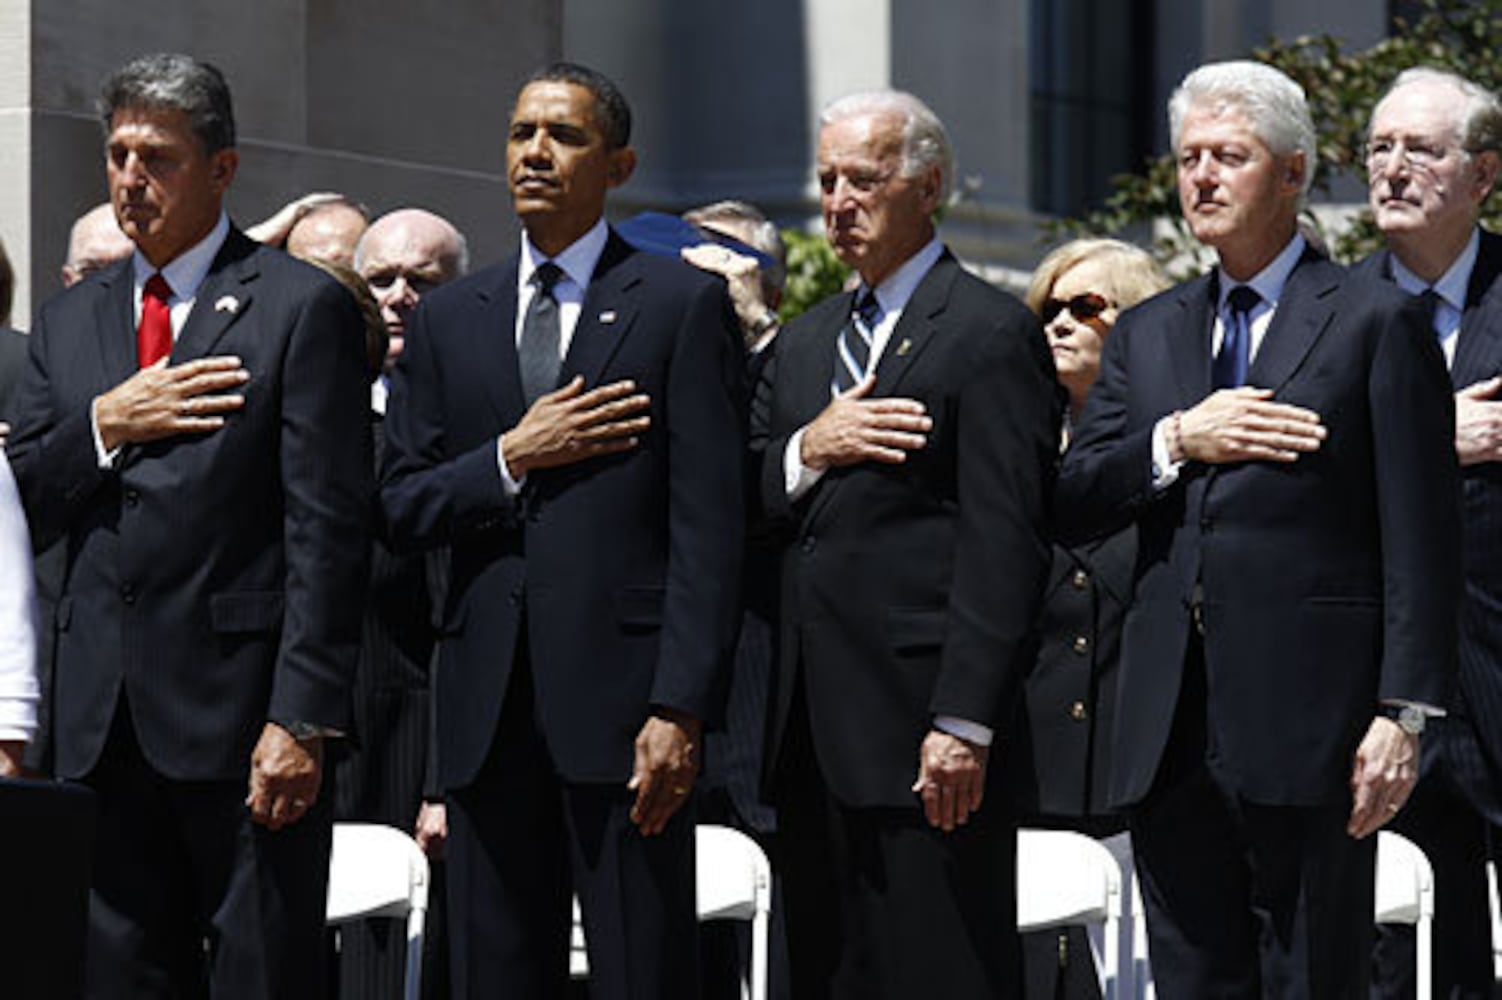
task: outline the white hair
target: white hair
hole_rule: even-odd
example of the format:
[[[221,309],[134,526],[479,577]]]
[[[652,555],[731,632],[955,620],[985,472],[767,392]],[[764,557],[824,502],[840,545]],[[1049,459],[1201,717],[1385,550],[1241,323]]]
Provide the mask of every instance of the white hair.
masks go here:
[[[895,115],[903,120],[902,176],[912,177],[936,165],[941,175],[940,204],[947,203],[951,192],[953,169],[953,153],[951,144],[943,123],[927,105],[912,94],[895,90],[882,90],[857,93],[838,98],[825,106],[820,115],[821,128],[846,119],[867,115]]]
[[[1407,85],[1427,82],[1447,85],[1464,97],[1464,105],[1456,110],[1457,138],[1465,152],[1473,154],[1486,151],[1502,152],[1502,104],[1494,92],[1456,73],[1429,66],[1416,66],[1402,71],[1383,92],[1373,110],[1373,118],[1377,108],[1398,89]]]
[[[1304,157],[1302,192],[1306,196],[1312,182],[1316,160],[1316,136],[1303,88],[1282,72],[1265,64],[1249,61],[1229,61],[1201,66],[1187,75],[1169,99],[1168,108],[1171,142],[1174,149],[1178,149],[1184,119],[1191,108],[1196,106],[1229,107],[1239,111],[1248,119],[1255,134],[1275,155],[1286,156],[1301,152]]]

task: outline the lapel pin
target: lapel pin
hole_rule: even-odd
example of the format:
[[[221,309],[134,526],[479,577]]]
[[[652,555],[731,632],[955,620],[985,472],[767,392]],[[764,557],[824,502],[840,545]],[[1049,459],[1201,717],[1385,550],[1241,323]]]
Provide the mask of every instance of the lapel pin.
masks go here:
[[[603,324],[611,324],[615,322],[617,318],[617,312],[613,310],[607,310],[601,312],[598,317],[598,321]]]
[[[903,357],[908,354],[912,346],[911,338],[905,337],[898,346],[896,353],[897,357]]]
[[[239,305],[238,300],[233,296],[227,295],[218,299],[215,303],[214,308],[216,312],[227,312],[233,315],[238,311]]]

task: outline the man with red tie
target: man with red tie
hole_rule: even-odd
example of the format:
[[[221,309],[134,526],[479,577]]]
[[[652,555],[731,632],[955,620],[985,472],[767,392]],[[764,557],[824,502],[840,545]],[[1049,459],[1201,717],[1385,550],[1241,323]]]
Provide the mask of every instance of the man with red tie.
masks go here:
[[[99,814],[90,903],[86,977],[90,997],[201,996],[283,998],[319,996],[331,796],[321,785],[325,739],[347,730],[366,569],[371,468],[362,326],[353,298],[323,273],[251,241],[231,225],[221,205],[238,163],[229,90],[218,70],[182,55],[135,59],[107,80],[101,99],[110,201],[135,253],[91,275],[41,309],[33,332],[11,455],[37,547],[66,537],[69,566],[56,611],[55,741],[57,771],[94,789]]]

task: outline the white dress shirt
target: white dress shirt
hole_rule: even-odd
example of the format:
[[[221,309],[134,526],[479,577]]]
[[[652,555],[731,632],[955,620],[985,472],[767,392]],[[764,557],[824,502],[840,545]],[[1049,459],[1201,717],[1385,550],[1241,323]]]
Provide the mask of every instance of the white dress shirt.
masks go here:
[[[590,230],[554,257],[549,258],[534,246],[524,231],[517,275],[517,300],[514,330],[515,342],[519,347],[527,311],[538,288],[532,282],[533,275],[540,265],[550,260],[564,272],[552,289],[559,308],[559,340],[560,360],[567,355],[578,320],[587,288],[608,240],[609,228],[602,216]],[[504,490],[509,497],[519,492],[526,478],[513,478],[506,462],[499,437],[497,443],[497,457]]]
[[[36,607],[31,546],[26,520],[15,481],[4,452],[0,450],[0,740],[29,740],[35,732],[39,687],[36,673],[37,635]]]

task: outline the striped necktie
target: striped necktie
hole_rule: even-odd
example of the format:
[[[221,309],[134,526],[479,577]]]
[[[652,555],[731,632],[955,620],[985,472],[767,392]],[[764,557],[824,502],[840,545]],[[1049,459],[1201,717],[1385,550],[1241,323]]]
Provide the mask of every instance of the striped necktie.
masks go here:
[[[862,293],[847,323],[837,339],[837,353],[831,389],[833,395],[839,395],[849,391],[865,377],[870,367],[874,331],[880,320],[881,309],[873,292],[868,289]]]

